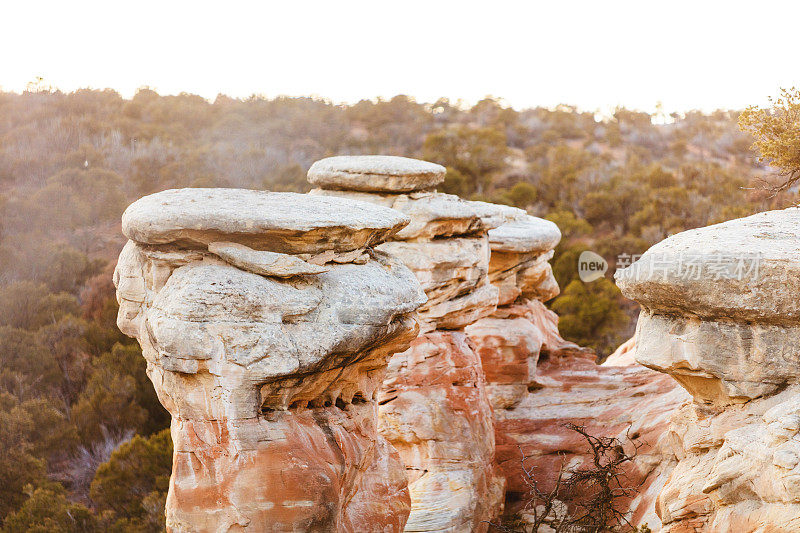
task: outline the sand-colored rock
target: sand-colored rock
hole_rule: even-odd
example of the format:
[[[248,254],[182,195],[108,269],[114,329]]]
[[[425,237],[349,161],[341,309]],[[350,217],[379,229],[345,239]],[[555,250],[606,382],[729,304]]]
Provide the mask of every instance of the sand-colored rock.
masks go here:
[[[545,252],[553,249],[561,239],[561,233],[558,227],[552,222],[536,217],[526,215],[523,217],[515,218],[496,228],[489,230],[489,240],[493,251],[522,253],[527,252]]]
[[[726,532],[795,531],[800,523],[800,471],[797,467],[800,448],[800,385],[798,381],[798,307],[795,284],[800,256],[800,210],[793,208],[781,211],[772,211],[678,234],[650,248],[637,263],[618,274],[617,280],[625,295],[644,305],[637,326],[635,355],[638,362],[670,375],[692,394],[694,401],[675,412],[670,427],[671,445],[679,461],[660,494],[656,509],[664,523],[664,531],[679,532],[694,530]]]
[[[167,506],[167,527],[172,532],[273,531],[402,531],[411,507],[404,468],[396,451],[378,434],[376,395],[392,352],[406,350],[419,331],[413,313],[426,299],[413,274],[398,259],[370,250],[367,263],[327,263],[325,272],[283,278],[253,270],[274,268],[262,255],[238,248],[224,260],[212,252],[192,248],[198,239],[157,246],[130,241],[122,252],[114,275],[120,306],[118,321],[121,331],[138,339],[147,363],[147,372],[163,405],[170,411],[175,452]],[[234,221],[232,213],[224,211],[216,227],[271,248],[272,229],[267,213],[258,211],[253,220]],[[356,221],[365,204],[340,200],[341,217],[373,234],[359,245],[378,242],[385,233],[383,221],[403,216],[390,214],[370,224]],[[203,212],[210,222],[221,197],[200,192],[189,218]],[[292,195],[284,197],[283,213],[293,210],[301,218],[305,202]],[[296,223],[317,237],[326,235],[328,221]],[[170,220],[187,220],[172,204]],[[296,228],[293,243],[311,241]],[[331,225],[331,240],[346,226]],[[139,210],[135,226],[148,226]],[[302,265],[301,260],[284,259],[286,265]],[[241,210],[240,217],[253,215],[253,208]],[[265,234],[257,234],[255,227],[265,227]],[[247,227],[247,234],[230,230]]]
[[[130,240],[146,244],[165,244],[176,243],[183,247],[206,248],[211,242],[235,242],[259,250],[293,254],[323,252],[330,249],[341,253],[378,244],[407,225],[408,218],[393,210],[367,203],[358,203],[344,199],[296,194],[236,189],[186,189],[167,190],[141,198],[128,207],[122,216],[122,231]]]
[[[265,251],[255,250],[244,245],[227,242],[213,242],[208,245],[209,251],[234,266],[246,271],[265,276],[280,277],[289,277],[303,275],[313,275],[328,271],[328,268],[304,261],[296,256]]]
[[[462,328],[492,314],[496,310],[499,289],[490,283],[488,274],[490,253],[487,231],[506,222],[511,215],[521,216],[522,210],[480,202],[469,202],[454,196],[431,191],[402,193],[414,187],[428,189],[436,184],[431,182],[418,187],[414,183],[386,187],[384,178],[365,180],[363,166],[347,167],[347,158],[338,158],[338,170],[347,174],[321,179],[314,164],[308,179],[323,188],[312,191],[311,195],[353,199],[395,209],[410,217],[410,224],[376,249],[396,257],[412,270],[426,293],[429,301],[418,310],[422,334],[407,352],[397,354],[390,360],[390,370],[382,388],[379,416],[381,432],[399,451],[409,477],[412,507],[406,531],[454,532],[487,531],[487,521],[496,517],[503,505],[503,482],[495,474],[492,411],[479,358],[472,349]]]
[[[392,357],[386,378],[380,394],[380,431],[397,449],[407,467],[412,503],[412,510],[405,531],[485,531],[487,526],[481,521],[493,519],[502,505],[503,482],[494,472],[494,440],[492,412],[486,392],[480,359],[472,349],[465,334],[460,331],[436,331],[422,335],[413,342],[410,349]]]
[[[371,192],[407,192],[432,188],[444,181],[446,169],[440,165],[424,161],[404,157],[375,155],[363,156],[340,156],[325,158],[314,163],[308,171],[309,182],[322,188]]]
[[[480,285],[486,284],[489,262],[489,251],[488,242],[485,236],[437,239],[430,242],[418,242],[396,241],[383,243],[375,248],[399,259],[414,272],[428,298],[428,302],[422,307],[421,312],[443,302],[471,293]]]
[[[653,246],[636,263],[616,274],[616,281],[626,296],[642,304],[645,308],[678,314],[688,314],[705,319],[724,319],[782,324],[800,324],[800,300],[787,296],[800,289],[800,247],[800,208],[789,208],[784,210],[770,211],[676,234]]]
[[[543,340],[541,331],[528,320],[522,317],[512,319],[504,318],[484,318],[464,328],[481,360],[487,383],[486,389],[494,409],[507,409],[516,405],[527,395],[529,386],[534,382],[536,367]]]
[[[511,305],[519,299],[530,300],[547,301],[557,296],[561,292],[553,275],[551,266],[549,262],[553,255],[552,250],[537,254],[532,252],[525,253],[505,252],[492,250],[489,268],[489,278],[492,284],[498,287],[500,292],[498,305]]]
[[[404,194],[372,193],[344,190],[313,189],[309,194],[316,195],[338,197],[370,202],[397,210],[410,217],[411,223],[393,236],[394,240],[430,240],[437,237],[482,234],[506,222],[503,214],[506,210],[493,207],[494,204],[464,200],[454,195],[429,191]]]
[[[636,364],[635,357],[636,339],[635,335],[622,344],[610,355],[606,359],[602,364],[602,366],[628,366]]]

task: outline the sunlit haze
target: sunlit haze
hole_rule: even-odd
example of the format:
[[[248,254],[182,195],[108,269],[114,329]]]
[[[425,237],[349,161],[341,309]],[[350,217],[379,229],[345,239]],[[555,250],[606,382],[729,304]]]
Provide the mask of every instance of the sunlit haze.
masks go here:
[[[800,3],[786,1],[736,2],[727,1],[617,2],[577,1],[544,2],[356,1],[334,2],[198,2],[141,0],[136,2],[79,1],[5,2],[0,23],[0,89],[20,92],[39,75],[46,84],[67,91],[85,87],[112,88],[129,97],[141,86],[149,86],[164,94],[191,92],[212,99],[220,92],[233,96],[316,95],[339,103],[406,93],[423,102],[445,97],[471,104],[491,94],[518,108],[572,104],[586,110],[605,110],[619,105],[651,112],[660,101],[666,111],[697,109],[738,108],[761,103],[780,88],[800,84],[796,58],[796,24],[800,17]]]

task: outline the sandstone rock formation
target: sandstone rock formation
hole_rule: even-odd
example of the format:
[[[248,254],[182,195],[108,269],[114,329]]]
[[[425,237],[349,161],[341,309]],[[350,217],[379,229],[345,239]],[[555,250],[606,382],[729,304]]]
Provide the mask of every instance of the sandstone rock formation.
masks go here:
[[[694,402],[683,406],[672,418],[669,435],[679,461],[660,494],[656,509],[664,524],[664,531],[704,531],[735,532],[800,530],[800,394],[797,340],[800,312],[795,286],[800,260],[800,208],[768,212],[678,234],[650,248],[641,259],[617,275],[617,282],[625,295],[643,304],[637,331],[636,360],[649,367],[670,375],[693,396]]]
[[[555,479],[562,458],[572,466],[590,461],[585,443],[563,427],[568,422],[584,425],[591,431],[601,435],[635,433],[648,443],[630,473],[633,482],[646,488],[637,499],[628,503],[632,520],[657,526],[658,518],[653,514],[654,498],[673,462],[660,445],[669,413],[688,396],[668,378],[642,367],[604,368],[595,364],[593,354],[560,338],[557,317],[542,304],[560,291],[548,263],[561,236],[557,226],[512,207],[469,201],[430,190],[436,182],[412,181],[418,192],[391,191],[378,176],[380,166],[368,167],[365,161],[381,161],[379,157],[354,160],[350,171],[347,158],[335,158],[339,175],[318,180],[313,166],[309,179],[323,186],[310,195],[356,199],[399,210],[411,218],[411,223],[377,248],[401,259],[416,275],[429,299],[420,309],[422,334],[407,351],[393,356],[380,396],[380,432],[399,450],[409,476],[412,510],[405,531],[485,531],[485,520],[495,519],[505,500],[512,512],[525,500],[527,489],[523,479],[520,448],[535,458],[526,466],[535,466],[545,480]],[[351,174],[374,176],[351,187]],[[330,166],[322,161],[315,168]]]
[[[309,170],[308,178],[311,183],[327,189],[337,189],[372,192],[407,192],[431,188],[443,181],[445,176],[445,167],[432,163],[403,157],[367,155],[369,156],[345,156],[331,157],[315,162]]]
[[[402,531],[410,511],[405,469],[396,451],[378,434],[376,397],[391,353],[405,351],[418,334],[413,312],[427,300],[413,274],[399,261],[373,248],[408,223],[406,216],[382,207],[338,198],[224,189],[181,189],[154,194],[133,203],[123,215],[123,231],[130,240],[121,253],[114,277],[120,306],[119,329],[140,341],[148,373],[161,401],[171,414],[175,451],[167,507],[167,524],[169,531]]]
[[[394,158],[372,157],[341,157],[316,163],[309,172],[309,181],[322,186],[309,194],[324,197],[342,197],[368,201],[397,210],[411,217],[410,224],[376,249],[400,258],[414,273],[428,296],[428,302],[419,309],[422,335],[413,342],[410,349],[392,357],[380,396],[380,431],[399,451],[408,475],[412,506],[406,531],[486,531],[488,521],[501,511],[503,499],[503,479],[496,474],[494,463],[495,447],[492,412],[481,363],[463,328],[496,311],[499,289],[490,282],[490,252],[488,231],[508,221],[507,208],[479,202],[470,202],[431,190],[442,178],[443,174],[430,175],[427,182],[411,171],[431,164],[423,162],[407,163],[405,167],[394,166]],[[386,166],[393,166],[392,185],[373,176],[384,174]],[[341,174],[320,179],[318,170],[333,167]],[[372,179],[359,178],[354,186],[352,176],[358,174]],[[524,212],[510,208],[519,216],[525,216]],[[405,168],[408,175],[400,175],[400,168]]]
[[[551,299],[560,293],[548,261],[561,237],[559,229],[551,222],[527,215],[523,210],[504,207],[505,223],[488,231],[491,254],[489,268],[489,279],[499,290],[498,308],[492,317],[483,319],[468,327],[466,331],[473,340],[481,357],[488,384],[487,386],[493,406],[500,416],[499,410],[512,408],[524,398],[533,382],[540,350],[546,341],[554,348],[568,345],[557,333],[557,317],[553,321],[541,302]]]
[[[669,415],[689,397],[668,378],[630,362],[609,368],[597,365],[594,354],[562,339],[558,331],[558,317],[542,303],[558,295],[558,287],[548,262],[560,238],[556,225],[506,208],[507,223],[489,231],[491,251],[489,278],[500,290],[499,306],[493,314],[465,328],[481,358],[494,411],[497,462],[506,480],[506,514],[514,513],[527,503],[529,490],[522,464],[522,453],[530,457],[524,465],[536,472],[536,480],[545,488],[557,479],[560,468],[587,467],[594,461],[584,439],[564,426],[569,423],[585,427],[591,435],[619,437],[623,442],[631,435],[637,437],[641,445],[635,463],[628,465],[629,484],[640,489],[638,497],[619,503],[627,506],[629,519],[636,524],[648,524],[655,530],[661,524],[654,512],[655,497],[675,461],[664,444]]]

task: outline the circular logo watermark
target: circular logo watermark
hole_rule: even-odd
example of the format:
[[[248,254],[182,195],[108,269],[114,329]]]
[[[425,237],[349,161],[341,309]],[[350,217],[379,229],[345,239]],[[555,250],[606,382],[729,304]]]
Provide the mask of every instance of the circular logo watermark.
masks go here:
[[[584,282],[591,282],[599,279],[603,277],[608,269],[608,262],[601,256],[591,251],[588,250],[581,253],[578,260],[578,270],[579,278]]]

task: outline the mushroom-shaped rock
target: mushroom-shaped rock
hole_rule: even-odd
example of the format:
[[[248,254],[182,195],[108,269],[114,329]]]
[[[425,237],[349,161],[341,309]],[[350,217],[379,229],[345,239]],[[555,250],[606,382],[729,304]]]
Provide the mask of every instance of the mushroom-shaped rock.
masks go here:
[[[495,473],[491,406],[486,392],[479,357],[472,349],[462,328],[495,312],[499,290],[488,281],[490,248],[486,232],[526,212],[514,208],[467,200],[429,190],[442,181],[445,168],[418,161],[384,157],[340,158],[319,161],[309,171],[309,180],[320,187],[309,194],[365,201],[400,211],[411,219],[411,223],[375,249],[398,258],[415,273],[429,300],[418,311],[422,333],[407,351],[394,355],[381,391],[380,430],[398,450],[406,465],[413,508],[405,531],[484,531],[486,521],[493,519],[502,508],[503,482]],[[418,173],[419,168],[432,169],[431,174]]]
[[[800,207],[762,213],[676,234],[653,246],[633,265],[617,273],[616,281],[626,297],[636,300],[646,308],[696,315],[708,319],[720,317],[768,323],[800,323],[800,300],[794,296],[800,291]]]
[[[444,181],[446,169],[440,165],[420,160],[402,157],[378,155],[365,155],[361,156],[339,156],[322,159],[314,163],[308,171],[308,182],[323,188],[371,192],[407,192],[433,188]]]
[[[800,304],[795,297],[800,284],[800,208],[763,213],[677,234],[652,247],[634,264],[616,274],[617,283],[625,296],[639,302],[643,307],[637,328],[636,360],[645,365],[670,374],[693,394],[698,401],[717,404],[741,402],[768,394],[789,383],[800,381]]]
[[[351,251],[381,242],[407,225],[410,219],[395,211],[371,204],[338,198],[238,189],[196,189],[189,188],[167,190],[141,198],[128,207],[122,216],[122,231],[130,240],[145,244],[175,244],[181,247],[205,248],[211,242],[235,242],[259,250],[293,254],[322,252],[331,249],[337,252]]]
[[[138,339],[159,399],[171,414],[175,452],[167,506],[168,531],[402,531],[410,509],[407,481],[397,452],[377,433],[376,396],[391,354],[407,349],[419,332],[413,312],[427,300],[412,272],[398,260],[369,247],[406,223],[403,215],[382,207],[348,200],[250,191],[186,190],[166,192],[140,200],[126,212],[126,233],[133,238],[123,249],[115,273],[121,331]],[[208,250],[196,245],[209,241]]]
[[[670,375],[690,392],[695,399],[672,414],[669,438],[679,460],[655,504],[665,530],[740,531],[795,531],[800,520],[800,377],[800,307],[797,301],[800,275],[800,208],[762,213],[674,235],[649,249],[638,261],[615,276],[624,295],[643,304],[636,332],[635,358],[640,363]]]

